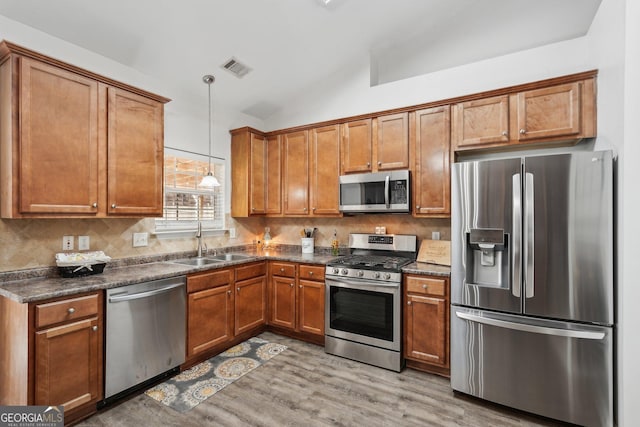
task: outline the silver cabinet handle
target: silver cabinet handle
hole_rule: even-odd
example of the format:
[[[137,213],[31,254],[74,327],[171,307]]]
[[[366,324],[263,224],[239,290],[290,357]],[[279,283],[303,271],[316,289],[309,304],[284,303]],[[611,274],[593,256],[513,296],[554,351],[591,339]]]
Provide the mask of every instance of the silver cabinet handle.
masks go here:
[[[97,202],[94,202],[92,205],[93,208],[97,208],[98,206]]]
[[[111,208],[115,209],[116,208],[116,204],[115,203],[111,205]]]
[[[367,162],[366,165],[368,167],[370,167],[370,162]]]
[[[98,331],[98,326],[93,326],[92,329],[94,332],[97,331]]]
[[[309,276],[313,276],[313,271],[310,271],[309,274]]]
[[[506,137],[508,134],[508,132],[507,131],[503,131],[502,133],[503,134],[501,135]]]
[[[228,290],[227,293],[230,297],[231,294],[231,290]]]
[[[71,314],[75,313],[76,309],[75,311],[75,308],[71,307],[72,308],[68,308],[68,310],[67,310],[69,314]]]
[[[420,209],[421,208],[420,205],[416,205],[416,209]]]
[[[242,288],[238,287],[237,290],[238,295],[240,293],[240,289]]]
[[[383,165],[382,164],[382,162],[380,161],[376,164],[379,166]]]
[[[299,288],[302,289],[303,285],[302,286],[300,283]]]
[[[428,287],[425,283],[422,287],[425,291]]]
[[[290,287],[293,288],[294,284],[292,283],[291,282]]]
[[[408,300],[407,305],[411,305],[412,304],[410,300],[409,302]]]
[[[520,128],[519,133],[523,135],[526,134],[526,130],[525,129],[521,129]]]
[[[316,211],[316,207],[314,207],[311,209],[315,212]]]
[[[280,271],[283,272],[286,270],[282,267],[281,269],[280,267]]]

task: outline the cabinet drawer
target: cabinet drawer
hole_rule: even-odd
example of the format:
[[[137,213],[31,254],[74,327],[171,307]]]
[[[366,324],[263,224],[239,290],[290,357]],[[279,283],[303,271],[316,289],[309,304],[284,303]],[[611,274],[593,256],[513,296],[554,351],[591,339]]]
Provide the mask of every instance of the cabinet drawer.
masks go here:
[[[231,283],[233,280],[233,270],[229,269],[222,270],[219,270],[187,276],[187,292],[190,293],[212,288]]]
[[[266,265],[265,261],[260,263],[254,264],[238,267],[235,270],[235,275],[236,281],[239,281],[255,277],[262,276],[266,274]]]
[[[300,278],[312,280],[324,281],[325,277],[325,266],[300,265]]]
[[[35,306],[35,322],[36,328],[41,328],[50,325],[66,321],[77,319],[88,316],[97,314],[99,310],[99,298],[98,293],[86,296],[62,300],[49,303],[39,304]]]
[[[406,291],[412,293],[427,294],[431,295],[446,296],[446,279],[438,279],[423,277],[407,276],[405,280],[406,286]]]
[[[271,274],[274,275],[288,277],[295,277],[295,269],[296,265],[293,263],[273,262],[271,266]]]

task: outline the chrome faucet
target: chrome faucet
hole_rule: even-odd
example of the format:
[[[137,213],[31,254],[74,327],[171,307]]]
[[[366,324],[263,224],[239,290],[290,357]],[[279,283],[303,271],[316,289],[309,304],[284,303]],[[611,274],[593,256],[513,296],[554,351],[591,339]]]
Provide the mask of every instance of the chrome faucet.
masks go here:
[[[200,258],[202,257],[202,231],[201,222],[198,222],[198,224],[197,231],[195,236],[197,239],[198,244],[197,245],[197,257]]]

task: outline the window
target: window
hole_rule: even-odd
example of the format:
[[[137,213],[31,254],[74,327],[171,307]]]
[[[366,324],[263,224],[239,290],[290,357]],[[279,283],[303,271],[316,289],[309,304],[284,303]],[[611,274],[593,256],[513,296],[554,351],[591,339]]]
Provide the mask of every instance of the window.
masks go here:
[[[165,154],[164,169],[164,198],[163,217],[156,220],[156,233],[187,231],[196,231],[198,221],[202,222],[203,230],[219,230],[224,229],[224,203],[225,185],[224,181],[225,171],[224,163],[211,161],[212,174],[217,178],[221,185],[212,190],[208,188],[198,188],[199,183],[208,171],[209,163],[205,155],[198,159],[191,153],[188,158],[183,154],[174,154],[166,150]]]

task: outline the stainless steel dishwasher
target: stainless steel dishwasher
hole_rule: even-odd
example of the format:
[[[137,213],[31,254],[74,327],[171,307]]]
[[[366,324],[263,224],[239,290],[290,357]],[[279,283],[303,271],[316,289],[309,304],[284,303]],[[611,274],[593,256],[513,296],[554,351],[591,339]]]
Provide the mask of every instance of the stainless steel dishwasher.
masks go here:
[[[186,317],[186,278],[181,276],[176,278],[165,279],[108,289],[106,297],[105,401],[111,397],[118,398],[130,389],[177,367],[185,361]]]

